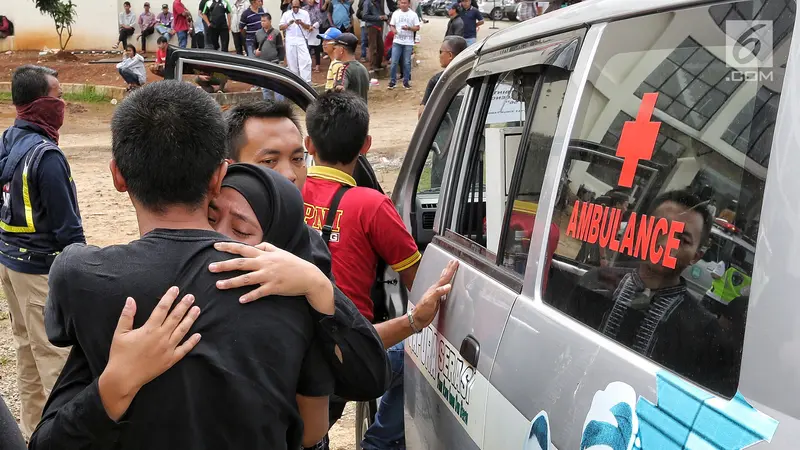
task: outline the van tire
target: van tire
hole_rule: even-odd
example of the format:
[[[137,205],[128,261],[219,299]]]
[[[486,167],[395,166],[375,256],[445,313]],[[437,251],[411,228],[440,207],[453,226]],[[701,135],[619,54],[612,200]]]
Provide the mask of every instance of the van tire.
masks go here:
[[[373,400],[368,402],[356,402],[355,421],[355,439],[356,447],[360,448],[362,441],[367,430],[374,422],[377,411],[377,400]]]
[[[490,16],[491,19],[497,21],[502,21],[504,16],[504,13],[502,9],[503,8],[497,7],[491,11]]]

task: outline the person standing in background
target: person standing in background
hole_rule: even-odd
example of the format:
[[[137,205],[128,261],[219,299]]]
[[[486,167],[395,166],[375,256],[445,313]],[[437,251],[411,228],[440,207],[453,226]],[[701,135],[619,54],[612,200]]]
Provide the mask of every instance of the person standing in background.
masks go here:
[[[281,64],[285,58],[285,48],[282,34],[272,26],[272,16],[268,13],[261,14],[261,29],[256,33],[255,37],[256,45],[255,56],[268,62],[275,64]],[[263,99],[267,100],[270,99],[280,103],[285,98],[280,94],[265,88],[261,88]]]
[[[144,12],[138,17],[138,22],[141,32],[142,54],[146,54],[147,42],[147,38],[155,32],[154,28],[157,20],[155,15],[150,10],[150,6],[149,2],[144,2]]]
[[[196,19],[192,19],[192,28],[191,32],[192,40],[192,45],[191,43],[193,49],[201,49],[205,48],[205,25],[202,17],[198,14]]]
[[[247,56],[251,57],[255,56],[256,42],[256,38],[258,31],[262,29],[262,23],[263,15],[268,12],[262,8],[263,4],[263,0],[252,0],[248,8],[244,10],[239,19],[239,28],[245,36],[245,48]],[[270,26],[271,24],[271,15],[270,17]]]
[[[358,39],[351,33],[344,33],[332,42],[333,52],[332,58],[336,58],[340,62],[341,68],[335,73],[334,89],[339,92],[348,90],[354,93],[363,99],[366,104],[368,101],[369,81],[369,72],[356,58],[355,53],[358,46]]]
[[[157,33],[164,37],[169,41],[175,33],[173,26],[174,16],[169,10],[169,6],[166,4],[162,4],[162,12],[158,16],[158,20],[155,28]]]
[[[382,63],[384,56],[384,40],[383,32],[384,24],[388,19],[387,15],[385,14],[383,0],[364,0],[363,8],[365,8],[363,16],[368,33],[369,51],[371,62],[371,72],[376,73],[383,69]]]
[[[235,52],[235,53],[241,55],[245,55],[245,34],[243,31],[244,26],[240,22],[243,15],[250,7],[250,0],[232,0],[232,6],[230,32],[231,30]]]
[[[282,16],[280,22],[280,30],[285,32],[286,42],[286,55],[287,65],[290,71],[301,77],[305,81],[311,84],[311,64],[312,64],[307,42],[306,33],[312,29],[311,20],[308,12],[300,8],[301,0],[292,0],[291,9],[286,11]]]
[[[466,40],[459,36],[446,36],[439,50],[439,62],[442,69],[446,69],[456,56],[464,50],[467,46]],[[418,110],[418,118],[422,115],[425,106],[431,95],[432,91],[445,70],[442,70],[431,77],[428,83],[422,100]]]
[[[325,53],[330,58],[330,62],[326,78],[325,90],[333,89],[336,76],[340,66],[340,62],[335,58],[335,40],[343,34],[338,28],[330,27],[325,33],[318,36],[322,41],[322,46]]]
[[[416,13],[409,8],[409,0],[399,0],[399,10],[394,12],[391,17],[390,26],[395,35],[392,48],[389,89],[393,89],[396,85],[398,64],[402,61],[403,69],[403,85],[405,89],[410,89],[411,57],[415,42],[414,33],[420,30],[420,21]]]
[[[124,11],[120,13],[118,21],[119,25],[119,35],[117,43],[112,47],[115,49],[119,48],[119,44],[121,43],[124,49],[128,44],[127,39],[134,34],[136,19],[136,15],[131,10],[131,3],[127,1],[123,3]]]
[[[227,53],[229,46],[231,18],[232,9],[227,0],[206,0],[202,14],[205,22],[206,34],[206,48],[212,48]]]
[[[308,31],[307,36],[308,45],[310,54],[314,55],[316,64],[312,72],[319,73],[320,68],[322,53],[322,42],[317,35],[324,32],[322,29],[327,23],[327,15],[325,11],[325,7],[321,5],[317,0],[306,0],[306,4],[303,8],[309,13],[312,28]]]
[[[463,23],[463,35],[469,46],[475,43],[477,39],[477,34],[478,28],[484,24],[482,13],[472,5],[471,0],[462,0],[461,5],[462,9],[461,16]]]
[[[353,33],[352,14],[352,7],[353,3],[352,0],[332,0],[332,8],[328,8],[329,21],[332,25],[344,33],[345,32]]]
[[[182,0],[173,0],[174,24],[174,30],[177,34],[179,46],[181,48],[187,48],[189,29],[190,29],[189,22],[191,15],[186,7],[183,5]]]
[[[457,2],[448,8],[447,12],[450,19],[447,26],[445,37],[452,36],[456,36],[463,37],[464,31],[464,23],[458,11],[459,7]]]
[[[64,121],[64,104],[57,71],[42,66],[24,65],[14,71],[11,81],[12,101],[16,109],[16,119],[13,126],[6,131],[0,149],[0,183],[3,187],[3,201],[0,210],[0,280],[8,303],[17,361],[18,387],[21,402],[20,423],[24,438],[29,439],[41,418],[44,405],[69,353],[69,349],[51,346],[45,330],[43,311],[48,294],[48,274],[55,256],[72,243],[85,243],[75,186],[68,161],[58,146],[59,131]]]

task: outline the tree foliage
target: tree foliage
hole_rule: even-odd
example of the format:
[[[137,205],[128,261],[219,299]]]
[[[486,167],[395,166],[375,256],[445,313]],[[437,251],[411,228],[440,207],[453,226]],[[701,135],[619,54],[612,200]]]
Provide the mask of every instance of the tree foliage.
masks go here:
[[[73,34],[72,25],[75,24],[77,16],[76,5],[70,0],[34,0],[37,8],[42,14],[46,14],[53,18],[57,33],[59,37],[59,44],[62,51],[66,48]]]

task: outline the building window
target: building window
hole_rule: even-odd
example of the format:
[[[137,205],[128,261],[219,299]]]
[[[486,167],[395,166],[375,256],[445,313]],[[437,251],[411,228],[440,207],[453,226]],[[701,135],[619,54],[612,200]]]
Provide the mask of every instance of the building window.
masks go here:
[[[732,72],[736,72],[710,53],[691,37],[687,37],[646,79],[635,92],[640,99],[644,93],[659,92],[657,108],[697,130],[702,129],[727,100],[742,82],[740,76],[731,76]]]

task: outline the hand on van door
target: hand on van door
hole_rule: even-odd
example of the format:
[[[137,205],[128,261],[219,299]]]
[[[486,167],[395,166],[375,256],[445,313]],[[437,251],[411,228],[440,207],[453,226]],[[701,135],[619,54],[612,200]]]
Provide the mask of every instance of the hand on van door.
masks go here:
[[[458,261],[451,261],[442,272],[439,280],[435,283],[424,293],[412,312],[415,326],[422,329],[428,326],[434,319],[440,307],[441,303],[452,288],[451,282],[458,267]]]

